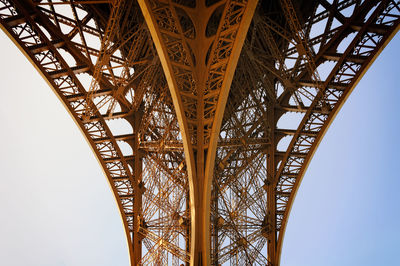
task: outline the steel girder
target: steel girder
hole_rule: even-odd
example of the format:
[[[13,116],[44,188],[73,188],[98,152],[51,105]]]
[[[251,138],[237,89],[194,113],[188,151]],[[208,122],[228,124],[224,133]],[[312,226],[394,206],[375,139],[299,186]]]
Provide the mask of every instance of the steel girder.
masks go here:
[[[339,0],[297,1],[206,1],[157,1],[153,0],[127,1],[62,1],[0,0],[0,21],[2,28],[23,52],[51,86],[84,134],[104,170],[116,198],[126,233],[132,265],[189,264],[279,265],[279,259],[286,224],[295,195],[308,164],[321,139],[340,108],[369,66],[399,29],[400,5],[398,1]]]
[[[190,236],[187,222],[190,218],[190,211],[188,207],[188,187],[183,152],[164,150],[160,143],[180,140],[180,134],[166,82],[138,7],[126,6],[132,12],[138,11],[139,16],[131,19],[132,28],[128,31],[119,33],[126,36],[125,46],[113,47],[109,50],[108,67],[98,78],[99,88],[89,100],[87,97],[89,84],[95,69],[95,62],[100,53],[100,45],[103,32],[104,23],[101,11],[95,13],[75,4],[61,5],[36,5],[29,1],[1,1],[1,25],[45,78],[64,104],[87,139],[105,172],[116,199],[124,224],[132,264],[152,262],[158,264],[189,262],[190,256],[188,248]],[[106,112],[113,99],[118,99],[117,107],[110,112]],[[116,95],[115,91],[123,86],[124,101]],[[130,46],[135,51],[128,64],[125,57],[131,50]],[[126,72],[123,80],[119,75]]]
[[[209,236],[211,183],[217,142],[228,93],[239,56],[257,1],[219,1],[209,4],[204,1],[198,1],[191,6],[183,2],[179,3],[158,1],[139,1],[146,21],[149,28],[169,85],[181,131],[186,158],[190,188],[191,210],[192,215],[191,228],[193,235],[191,245],[192,260],[197,266],[209,261],[209,253],[210,247]],[[220,17],[216,24],[216,16]],[[217,26],[211,28],[213,23]]]

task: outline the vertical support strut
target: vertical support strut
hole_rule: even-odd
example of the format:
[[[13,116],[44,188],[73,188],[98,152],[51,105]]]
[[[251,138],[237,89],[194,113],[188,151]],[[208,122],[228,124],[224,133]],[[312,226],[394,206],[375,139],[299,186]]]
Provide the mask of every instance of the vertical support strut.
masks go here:
[[[275,165],[276,165],[275,153],[276,145],[274,130],[276,124],[275,117],[275,109],[272,103],[267,114],[267,129],[269,137],[271,143],[267,150],[267,211],[265,219],[265,228],[268,238],[267,251],[268,249],[268,260],[273,266],[277,266],[276,253],[277,242],[276,225],[276,192],[274,184]]]
[[[148,26],[164,70],[175,108],[182,135],[189,179],[191,212],[191,265],[210,265],[210,210],[211,188],[217,142],[227,97],[242,47],[258,0],[240,1],[231,1],[223,0],[208,6],[205,1],[198,1],[193,5],[178,4],[171,1],[138,0],[146,22]]]
[[[134,190],[134,209],[133,228],[133,265],[139,265],[142,257],[142,236],[139,232],[139,229],[143,222],[142,211],[142,196],[144,192],[144,186],[142,180],[142,152],[139,145],[140,143],[139,137],[139,133],[142,115],[142,110],[140,109],[134,114],[133,121],[133,131],[134,137],[133,144],[134,164],[134,179],[135,181],[133,186]]]

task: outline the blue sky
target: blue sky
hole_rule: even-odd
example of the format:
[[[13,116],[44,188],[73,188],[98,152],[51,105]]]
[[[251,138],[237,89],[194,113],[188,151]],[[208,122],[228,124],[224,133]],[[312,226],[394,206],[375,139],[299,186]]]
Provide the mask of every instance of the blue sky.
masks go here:
[[[394,266],[400,265],[400,259],[398,255],[400,251],[400,206],[400,174],[399,170],[400,130],[399,102],[400,96],[399,67],[400,57],[400,35],[397,35],[379,56],[350,96],[332,124],[320,145],[306,173],[296,198],[288,224],[282,254],[282,266],[359,265],[368,266],[377,265]]]
[[[0,153],[1,180],[0,193],[0,257],[3,265],[128,265],[128,255],[121,221],[112,195],[102,171],[84,138],[60,102],[41,77],[9,39],[1,32],[0,37],[0,55],[2,59],[0,66],[1,91],[0,104],[0,137],[3,141]],[[400,56],[400,37],[398,34],[372,66],[348,100],[331,126],[316,153],[303,180],[292,210],[283,247],[282,266],[345,265],[400,265],[399,249],[400,230],[398,226],[400,219],[399,172],[398,168],[400,144],[398,137],[400,131],[398,101],[400,94],[398,81]]]

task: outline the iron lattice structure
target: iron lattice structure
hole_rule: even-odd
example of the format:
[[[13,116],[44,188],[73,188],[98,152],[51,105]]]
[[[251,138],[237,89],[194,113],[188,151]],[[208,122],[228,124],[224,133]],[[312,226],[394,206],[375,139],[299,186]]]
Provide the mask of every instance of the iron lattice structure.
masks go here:
[[[291,206],[305,170],[324,133],[343,103],[371,63],[399,29],[400,1],[356,0],[316,0],[312,1],[268,0],[140,0],[88,1],[46,0],[0,0],[0,25],[48,82],[79,126],[103,167],[116,198],[125,228],[132,265],[228,265],[279,265],[283,238]]]

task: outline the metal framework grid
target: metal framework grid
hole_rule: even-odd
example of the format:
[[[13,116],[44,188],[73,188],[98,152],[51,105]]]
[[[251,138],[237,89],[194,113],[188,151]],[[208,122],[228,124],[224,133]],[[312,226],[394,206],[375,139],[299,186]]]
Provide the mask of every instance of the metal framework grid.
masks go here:
[[[292,203],[306,168],[327,128],[346,99],[369,66],[399,29],[400,1],[356,0],[275,1],[239,0],[98,0],[77,1],[67,0],[0,0],[0,26],[29,59],[53,89],[81,129],[106,174],[118,204],[124,225],[132,265],[279,265],[283,238]]]

